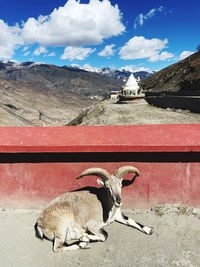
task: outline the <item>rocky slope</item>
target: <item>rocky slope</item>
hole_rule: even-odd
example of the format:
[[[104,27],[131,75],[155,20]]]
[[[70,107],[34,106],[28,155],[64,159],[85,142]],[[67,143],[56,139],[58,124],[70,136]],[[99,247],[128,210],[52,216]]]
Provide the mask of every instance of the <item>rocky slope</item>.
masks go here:
[[[162,70],[157,73],[151,77],[142,82],[142,86],[146,91],[146,100],[152,105],[164,108],[169,108],[178,109],[189,110],[196,113],[200,113],[200,52],[197,52],[185,59]]]
[[[1,61],[0,66],[0,126],[48,126],[65,125],[75,117],[82,111],[107,95],[112,90],[121,88],[121,83],[108,77],[104,77],[98,74],[79,70],[75,71],[67,68],[58,67],[53,65],[41,64],[36,64],[28,62],[20,64],[16,64],[12,62],[2,63]]]
[[[181,61],[168,67],[163,69],[152,76],[144,80],[142,84],[143,89],[153,93],[164,92],[168,94],[189,95],[200,95],[200,52],[197,52],[188,57]]]
[[[61,94],[56,92],[52,92],[51,87],[38,82],[14,81],[0,80],[0,127],[5,126],[49,126],[64,125],[81,112],[85,108],[93,104],[95,102],[83,96],[78,96],[74,94],[65,92]]]

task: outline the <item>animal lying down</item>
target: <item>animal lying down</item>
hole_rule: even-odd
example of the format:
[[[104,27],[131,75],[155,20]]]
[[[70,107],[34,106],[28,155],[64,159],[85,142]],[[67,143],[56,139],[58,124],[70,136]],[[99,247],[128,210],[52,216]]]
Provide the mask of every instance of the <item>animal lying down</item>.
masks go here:
[[[90,187],[71,192],[66,193],[59,196],[51,202],[47,208],[43,210],[35,225],[36,236],[41,239],[46,238],[49,240],[53,241],[53,251],[56,252],[70,250],[90,248],[89,243],[91,241],[106,241],[108,234],[103,228],[103,227],[115,221],[133,227],[146,234],[151,235],[153,232],[153,228],[142,225],[127,217],[122,214],[121,209],[122,202],[121,197],[121,191],[123,179],[123,176],[129,173],[135,173],[134,179],[139,175],[139,170],[132,166],[125,166],[120,168],[112,175],[104,169],[100,168],[89,168],[82,172],[76,179],[89,175],[95,175],[102,178],[97,180],[98,184],[102,186],[101,188]]]

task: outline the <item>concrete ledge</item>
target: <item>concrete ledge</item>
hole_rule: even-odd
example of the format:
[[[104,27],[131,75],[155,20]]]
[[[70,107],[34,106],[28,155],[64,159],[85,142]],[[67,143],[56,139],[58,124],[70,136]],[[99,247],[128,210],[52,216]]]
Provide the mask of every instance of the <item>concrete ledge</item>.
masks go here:
[[[96,186],[96,177],[85,177],[77,182],[74,178],[86,168],[95,167],[102,167],[113,173],[117,168],[126,165],[134,165],[141,171],[141,176],[137,178],[134,184],[123,188],[123,200],[125,208],[148,208],[158,204],[175,203],[200,207],[200,181],[199,177],[200,169],[200,124],[193,125],[150,125],[128,126],[54,127],[42,128],[38,127],[22,128],[0,128],[0,207],[29,208],[39,209],[59,194],[87,186]],[[129,174],[124,179],[131,179],[133,175]]]
[[[182,151],[180,152],[193,151],[200,151],[200,124],[184,125],[142,125],[120,126],[86,126],[50,127],[10,127],[0,128],[0,153],[39,152],[120,152],[169,152]]]

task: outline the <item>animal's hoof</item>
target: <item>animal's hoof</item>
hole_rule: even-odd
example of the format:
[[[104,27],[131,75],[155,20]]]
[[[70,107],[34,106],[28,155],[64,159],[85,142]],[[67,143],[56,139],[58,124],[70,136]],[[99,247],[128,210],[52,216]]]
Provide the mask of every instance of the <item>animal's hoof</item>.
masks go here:
[[[86,249],[90,249],[91,248],[89,244],[88,244],[83,248]]]
[[[147,226],[143,227],[143,232],[147,234],[148,235],[152,235],[154,231],[154,228],[152,227],[145,227]]]
[[[89,249],[90,247],[90,245],[88,243],[84,242],[80,242],[79,245],[80,249]]]
[[[150,232],[149,235],[152,235],[154,232],[154,228],[152,227]]]

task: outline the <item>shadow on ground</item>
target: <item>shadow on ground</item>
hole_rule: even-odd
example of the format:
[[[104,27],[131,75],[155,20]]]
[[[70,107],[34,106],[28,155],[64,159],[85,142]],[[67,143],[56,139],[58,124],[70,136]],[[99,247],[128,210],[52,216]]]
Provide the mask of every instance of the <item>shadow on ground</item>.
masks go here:
[[[125,214],[146,225],[155,227],[155,231],[152,236],[148,236],[134,229],[121,224],[115,223],[105,228],[109,235],[105,243],[95,243],[91,244],[91,249],[59,253],[52,252],[52,243],[46,240],[42,241],[35,237],[34,228],[34,224],[40,211],[10,210],[0,210],[0,231],[1,236],[0,249],[1,253],[0,262],[0,266],[13,267],[46,267],[79,266],[83,267],[88,266],[111,266],[115,267],[144,266],[199,266],[200,258],[199,252],[200,240],[199,230],[200,224],[200,210],[176,205],[165,205],[149,210],[126,210]]]

